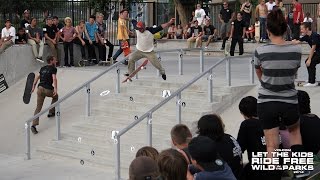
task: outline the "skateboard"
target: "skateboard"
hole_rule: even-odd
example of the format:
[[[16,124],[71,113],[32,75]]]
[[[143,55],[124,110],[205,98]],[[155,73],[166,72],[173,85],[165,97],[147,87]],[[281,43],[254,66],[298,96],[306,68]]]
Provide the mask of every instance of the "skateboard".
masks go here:
[[[10,87],[8,85],[3,74],[0,74],[0,93],[1,93]]]
[[[258,42],[260,41],[260,23],[261,22],[257,21],[255,23],[255,35],[254,37],[257,43]]]
[[[301,81],[295,81],[297,84],[297,86],[302,87],[304,87],[302,86],[306,84],[309,82]],[[316,81],[318,87],[320,85],[320,81]]]
[[[28,75],[26,83],[23,97],[23,101],[25,104],[29,104],[31,96],[31,92],[33,85],[35,77],[35,75],[32,71],[32,73],[28,73],[30,74]]]
[[[121,48],[123,49],[124,55],[125,57],[129,55],[131,52],[131,50],[128,42],[126,41],[121,43]]]
[[[224,54],[226,57],[230,55],[230,52],[231,40],[227,40],[225,45]]]
[[[123,83],[129,81],[131,82],[132,81],[132,77],[134,77],[140,70],[145,69],[146,69],[145,65],[146,66],[148,62],[148,60],[145,60],[140,66],[127,77],[121,82]]]

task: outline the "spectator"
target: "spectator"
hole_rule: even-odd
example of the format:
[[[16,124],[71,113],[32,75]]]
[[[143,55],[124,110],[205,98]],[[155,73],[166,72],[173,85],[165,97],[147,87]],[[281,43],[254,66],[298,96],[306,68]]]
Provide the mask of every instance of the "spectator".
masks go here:
[[[130,165],[129,170],[129,180],[157,180],[159,175],[159,172],[156,161],[155,161],[152,159],[151,158],[142,156],[143,157],[138,157],[133,160]]]
[[[176,39],[182,39],[183,37],[183,29],[179,23],[176,30]]]
[[[231,29],[231,33],[230,37],[233,39],[231,39],[230,56],[234,56],[235,47],[238,42],[239,45],[239,55],[242,55],[244,51],[243,46],[243,40],[245,35],[246,27],[245,23],[242,19],[242,14],[243,13],[239,12],[237,14],[237,19],[232,22]]]
[[[317,33],[320,34],[320,3],[318,4],[317,13]]]
[[[192,10],[192,14],[190,18],[189,17],[189,21],[190,27],[193,27],[194,26],[194,22],[197,20],[195,16],[195,12],[193,11]]]
[[[188,46],[188,48],[192,48],[192,43],[195,42],[196,42],[196,43],[195,47],[199,47],[200,45],[202,34],[202,28],[199,26],[197,21],[195,21],[195,26],[193,27],[191,27],[191,33],[190,31],[191,37],[187,40]]]
[[[61,38],[63,41],[64,51],[65,55],[64,60],[64,66],[65,66],[69,67],[74,66],[73,48],[73,41],[77,34],[75,29],[72,25],[72,20],[70,17],[66,17],[64,21],[66,26],[61,29]],[[69,53],[67,52],[70,52],[70,62],[69,64],[68,57]]]
[[[312,25],[313,21],[313,20],[310,16],[310,12],[307,12],[303,21],[304,22],[310,23],[310,25]],[[313,26],[311,26],[311,27],[312,27]]]
[[[168,149],[163,151],[159,154],[158,161],[158,165],[162,180],[186,180],[188,168],[188,164],[184,156],[176,150],[174,149]]]
[[[60,22],[58,17],[57,16],[53,16],[53,23],[57,28],[58,32],[57,39],[58,41],[62,41],[61,36],[61,30],[64,26],[63,23]]]
[[[195,14],[196,20],[197,18],[198,24],[199,26],[203,26],[205,24],[205,20],[204,22],[206,15],[206,14],[204,10],[205,9],[202,9],[200,4],[197,4],[196,7]]]
[[[15,43],[15,38],[16,32],[15,28],[11,26],[11,22],[8,18],[5,22],[5,27],[2,29],[0,43],[0,54]]]
[[[84,20],[80,20],[78,25],[75,27],[76,33],[77,31],[77,36],[74,40],[74,43],[80,45],[81,49],[82,60],[83,59],[84,60],[86,59],[85,52],[85,46],[86,44],[84,39],[85,37],[85,22]]]
[[[292,40],[292,31],[294,26],[293,13],[294,5],[291,5],[290,10],[288,13],[287,20],[288,26],[290,29],[291,30],[287,32],[290,33],[289,37],[291,37],[286,39],[291,40]]]
[[[276,4],[273,8],[273,10],[276,10],[278,7],[280,9],[285,17],[287,17],[287,14],[286,9],[283,4],[282,0],[276,0],[275,2]]]
[[[46,40],[46,42],[50,48],[53,56],[57,59],[58,63],[59,62],[58,53],[58,41],[57,37],[58,35],[58,31],[57,27],[53,24],[52,18],[53,17],[49,16],[47,18],[47,23],[43,29],[44,33],[44,36]]]
[[[268,9],[266,5],[265,0],[260,0],[260,2],[256,7],[256,17],[259,17],[260,27],[260,42],[266,42],[267,35],[266,34],[266,20],[268,12]]]
[[[175,24],[173,24],[168,28],[167,39],[175,39],[176,29]]]
[[[28,27],[31,23],[30,16],[30,11],[29,10],[25,10],[23,14],[24,19],[20,22],[20,27],[24,29]]]
[[[97,64],[98,64],[95,52],[95,47],[98,37],[97,38],[98,27],[96,23],[95,22],[95,16],[93,15],[91,15],[89,19],[89,22],[86,22],[85,27],[85,35],[86,33],[85,40],[86,44],[88,48],[89,61],[94,63]]]
[[[192,162],[195,167],[201,170],[201,172],[195,173],[194,176],[194,180],[204,180],[215,179],[232,180],[236,180],[236,179],[231,169],[226,162],[225,162],[219,158],[218,153],[218,145],[212,140],[208,137],[204,136],[200,136],[193,138],[189,144],[188,148],[192,158]]]
[[[251,42],[251,39],[254,44],[256,42],[254,36],[255,31],[255,27],[256,26],[253,25],[249,26],[250,27],[246,30],[245,34],[248,41]]]
[[[272,11],[274,6],[276,6],[276,2],[275,4],[274,0],[269,0],[266,4],[268,12],[269,13]]]
[[[251,96],[247,96],[240,101],[239,106],[240,113],[241,113],[245,120],[241,124],[238,134],[237,140],[240,146],[243,153],[247,150],[247,154],[249,163],[245,165],[243,172],[242,171],[240,179],[247,180],[255,179],[266,180],[270,179],[275,180],[281,180],[281,172],[262,171],[252,170],[251,166],[252,162],[252,153],[265,152],[266,150],[265,138],[264,135],[261,121],[257,117],[257,99]]]
[[[310,100],[310,98],[307,92],[300,90],[298,90],[298,100],[299,104],[300,120],[300,130],[302,138],[303,145],[306,152],[313,152],[315,156],[316,154],[320,153],[320,140],[319,142],[320,136],[320,120],[318,116],[314,114],[311,113]]]
[[[96,18],[97,19],[96,22],[98,27],[97,38],[98,42],[99,54],[100,61],[106,61],[106,46],[105,46],[106,44],[109,48],[108,56],[107,61],[110,61],[113,53],[114,46],[106,37],[105,39],[105,35],[107,32],[107,28],[105,23],[103,23],[103,19],[104,15],[101,13],[97,13]]]
[[[248,29],[251,23],[250,24],[251,18],[252,9],[252,5],[250,1],[251,0],[245,0],[245,1],[242,5],[240,11],[242,12],[243,16],[243,21],[245,22],[246,28],[247,29]]]
[[[200,42],[200,46],[202,46],[202,40],[206,41],[207,41],[205,47],[205,49],[207,49],[211,41],[213,41],[215,39],[216,35],[217,32],[215,27],[212,24],[211,26],[210,20],[207,19],[205,23],[206,23],[206,24],[203,29],[204,35],[203,34],[202,39]]]
[[[191,37],[191,33],[190,35],[191,31],[190,24],[186,24],[186,25],[183,29],[183,38],[186,39],[190,38]]]
[[[15,44],[26,44],[27,42],[27,36],[24,29],[20,27],[19,29],[18,27],[18,33],[16,35]]]
[[[44,43],[41,38],[41,31],[37,26],[37,22],[36,18],[31,18],[31,23],[27,28],[28,44],[30,44],[32,47],[33,53],[35,57],[36,60],[43,63],[45,62],[42,59],[44,44]],[[38,53],[37,46],[38,44],[39,46],[39,51]]]
[[[234,18],[234,14],[233,10],[229,8],[227,0],[225,0],[223,3],[223,8],[220,10],[219,19],[221,23],[220,35],[223,40],[222,46],[221,49],[222,50],[226,49],[225,48],[225,44],[226,42],[229,38],[230,33],[230,29],[231,23]]]
[[[158,159],[159,153],[156,149],[150,146],[146,146],[141,148],[137,151],[136,156],[136,158],[142,156],[150,157],[152,159],[156,161]]]
[[[188,144],[192,138],[192,136],[191,132],[187,126],[183,124],[176,124],[171,130],[171,136],[172,144],[179,150],[184,151],[187,157],[186,157],[189,165],[190,163],[191,165],[191,159],[190,155],[188,151]]]
[[[302,6],[298,1],[299,0],[292,0],[292,4],[294,5],[293,12],[293,17],[294,23],[293,28],[292,32],[293,30],[293,39],[299,40],[300,34],[300,26],[303,21],[303,17]]]
[[[228,165],[230,166],[235,177],[239,178],[240,174],[242,170],[242,153],[241,148],[235,138],[228,134],[224,133],[224,125],[221,118],[217,115],[215,114],[212,114],[208,115],[202,116],[198,122],[198,129],[197,133],[201,136],[206,136],[210,138],[216,143],[217,149],[218,152],[222,159],[227,162]]]

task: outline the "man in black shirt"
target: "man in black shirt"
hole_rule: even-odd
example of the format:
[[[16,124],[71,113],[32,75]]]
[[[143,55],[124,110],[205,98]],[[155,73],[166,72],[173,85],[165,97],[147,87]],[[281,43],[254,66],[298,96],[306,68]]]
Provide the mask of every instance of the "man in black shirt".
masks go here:
[[[233,10],[228,7],[228,2],[226,1],[223,2],[223,7],[220,12],[219,17],[220,22],[222,23],[220,31],[220,35],[223,40],[223,41],[222,45],[221,50],[224,50],[225,46],[226,40],[228,40],[230,31],[230,26],[231,22],[234,18],[234,14]]]
[[[51,104],[55,103],[58,99],[57,88],[57,80],[56,73],[57,75],[57,70],[56,66],[57,60],[54,56],[47,56],[47,63],[49,64],[41,68],[39,73],[35,78],[33,85],[32,92],[34,92],[36,86],[39,79],[40,79],[40,83],[38,84],[37,99],[37,106],[34,115],[38,114],[41,110],[43,105],[43,103],[46,97],[52,97],[52,101]],[[39,133],[38,132],[36,128],[37,125],[39,125],[39,118],[38,118],[33,121],[31,128],[31,131],[35,134]],[[55,115],[55,108],[51,108],[49,112],[48,117],[54,117]]]
[[[107,60],[110,61],[111,56],[112,57],[114,46],[109,40],[105,38],[106,29],[106,25],[107,24],[103,23],[103,17],[104,17],[102,13],[98,13],[96,16],[96,23],[98,27],[97,38],[98,36],[98,41],[99,57],[100,61],[106,61],[106,49],[105,45],[107,45],[109,47],[108,58]]]
[[[230,50],[230,56],[234,56],[234,54],[236,43],[240,44],[239,45],[239,55],[242,55],[244,50],[243,49],[243,39],[245,34],[246,28],[245,22],[242,19],[242,14],[243,13],[239,12],[237,14],[237,19],[232,22],[231,25],[231,32],[230,37],[232,38]]]
[[[49,46],[51,50],[53,56],[59,61],[58,58],[58,40],[57,42],[58,31],[57,27],[53,24],[52,18],[53,17],[49,16],[47,18],[47,24],[44,26],[43,30],[44,32],[44,36],[46,40],[46,42]]]
[[[61,32],[60,30],[64,27],[63,23],[60,22],[57,16],[53,16],[53,26],[54,24],[57,28],[58,32],[57,39],[57,41],[61,41],[62,43],[62,39],[60,38]]]
[[[203,27],[203,31],[204,35],[202,36],[202,40],[208,41],[206,43],[205,49],[207,49],[212,39],[213,41],[216,35],[216,28],[212,25],[210,24],[210,20],[206,19],[208,20],[205,20],[205,24],[207,24]],[[202,44],[202,41],[199,42]]]
[[[199,47],[201,44],[202,30],[201,26],[198,25],[198,21],[195,21],[194,25],[195,23],[195,26],[193,27],[191,27],[191,33],[190,31],[191,36],[188,40],[187,38],[188,48],[193,48],[192,46],[192,42],[196,42],[196,46],[194,47]]]
[[[312,31],[310,23],[306,22],[303,22],[301,26],[301,33],[303,36],[299,41],[293,40],[294,43],[298,43],[304,41],[305,41],[309,44],[311,48],[308,58],[305,62],[305,63],[307,67],[309,77],[308,79],[308,83],[303,86],[307,87],[311,87],[319,85],[315,82],[316,76],[316,65],[320,63],[320,35],[315,32]]]
[[[24,18],[20,23],[20,27],[24,29],[28,27],[31,23],[30,18],[30,11],[29,10],[25,10],[23,15],[24,17]]]
[[[26,44],[27,42],[27,37],[25,33],[25,30],[24,29],[20,27],[19,29],[18,27],[18,33],[16,35],[15,44]]]

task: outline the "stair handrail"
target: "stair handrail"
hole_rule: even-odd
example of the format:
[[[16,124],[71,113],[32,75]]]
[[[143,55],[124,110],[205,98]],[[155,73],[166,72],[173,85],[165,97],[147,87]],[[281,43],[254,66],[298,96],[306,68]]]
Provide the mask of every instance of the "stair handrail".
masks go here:
[[[206,70],[199,74],[194,78],[185,84],[169,96],[164,99],[141,116],[137,119],[124,128],[119,131],[112,131],[112,138],[114,141],[115,150],[116,154],[115,159],[115,175],[116,179],[121,179],[120,164],[120,137],[138,124],[146,118],[147,118],[147,142],[148,146],[152,146],[152,114],[156,111],[175,97],[176,97],[176,102],[177,112],[176,116],[178,124],[181,124],[181,105],[182,107],[181,98],[181,93],[190,86],[203,77],[208,74],[208,98],[210,103],[214,102],[213,101],[212,93],[213,79],[213,75],[212,73],[214,68],[221,64],[222,62],[226,61],[226,70],[227,70],[226,74],[228,81],[228,85],[231,86],[231,71],[230,60],[241,57],[238,56],[234,57],[226,57],[220,60]],[[241,58],[251,58],[249,63],[250,65],[250,80],[251,84],[254,84],[254,72],[253,53],[248,53],[251,55],[242,55]]]

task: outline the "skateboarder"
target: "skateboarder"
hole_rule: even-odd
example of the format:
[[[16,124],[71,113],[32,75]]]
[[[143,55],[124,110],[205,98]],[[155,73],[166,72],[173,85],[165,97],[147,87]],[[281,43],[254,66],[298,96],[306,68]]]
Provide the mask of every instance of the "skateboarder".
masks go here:
[[[43,105],[43,103],[46,97],[52,97],[52,101],[51,104],[55,103],[58,99],[57,88],[57,80],[56,76],[57,70],[56,66],[57,60],[54,56],[47,56],[47,63],[49,64],[41,68],[39,73],[36,77],[33,84],[32,92],[34,91],[38,81],[40,78],[40,83],[38,84],[37,97],[37,106],[34,115],[38,114],[41,110]],[[39,125],[39,118],[38,118],[33,121],[31,128],[31,131],[35,134],[39,133],[38,132],[36,128],[37,125]],[[55,108],[51,108],[49,112],[48,117],[54,117],[55,115]]]
[[[303,36],[299,41],[295,40],[292,42],[296,44],[302,41],[305,41],[310,45],[311,49],[308,58],[305,62],[305,63],[307,67],[309,79],[308,77],[308,83],[303,86],[306,87],[311,87],[316,86],[319,84],[315,82],[316,76],[316,65],[320,63],[320,35],[315,32],[314,33],[311,29],[311,24],[307,22],[303,22],[301,26],[301,33]]]
[[[151,62],[153,66],[159,70],[161,75],[164,80],[166,80],[166,76],[165,71],[161,65],[159,61],[155,52],[153,51],[154,47],[153,43],[154,43],[154,34],[160,31],[174,23],[175,19],[176,18],[170,18],[172,19],[168,22],[154,28],[155,27],[145,27],[145,23],[141,21],[137,22],[136,20],[132,20],[133,25],[136,30],[137,38],[136,51],[129,55],[128,70],[128,74],[125,74],[128,76],[134,71],[135,67],[135,62],[142,58],[146,58]]]

